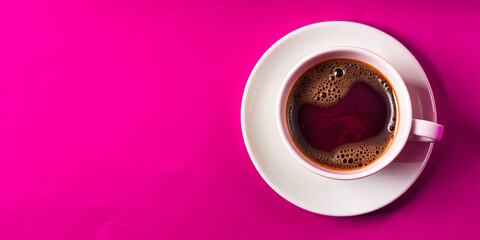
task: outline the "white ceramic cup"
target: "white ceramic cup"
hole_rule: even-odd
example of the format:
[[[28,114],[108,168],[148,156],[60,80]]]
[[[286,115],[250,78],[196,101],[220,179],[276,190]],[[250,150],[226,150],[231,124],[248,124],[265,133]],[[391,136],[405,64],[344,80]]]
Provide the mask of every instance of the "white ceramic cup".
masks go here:
[[[432,142],[439,141],[442,136],[444,127],[434,122],[412,118],[412,103],[406,86],[402,78],[392,65],[376,54],[367,50],[356,47],[344,46],[328,48],[315,53],[305,58],[294,67],[287,76],[281,88],[277,103],[277,122],[281,137],[287,148],[300,163],[307,168],[317,174],[329,178],[341,180],[350,180],[365,177],[375,173],[381,170],[394,160],[402,150],[408,140],[421,141]],[[293,142],[287,123],[287,116],[286,110],[288,97],[296,81],[310,68],[322,62],[336,58],[345,58],[358,60],[369,64],[377,69],[384,74],[394,89],[396,98],[397,116],[396,125],[393,139],[389,147],[381,157],[368,166],[357,170],[347,171],[336,171],[321,167],[310,160],[298,149]]]

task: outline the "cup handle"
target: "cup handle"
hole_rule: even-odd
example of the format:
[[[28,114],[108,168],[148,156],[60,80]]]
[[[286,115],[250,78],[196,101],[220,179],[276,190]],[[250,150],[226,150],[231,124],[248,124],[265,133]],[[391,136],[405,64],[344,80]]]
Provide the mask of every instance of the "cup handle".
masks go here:
[[[412,126],[409,138],[409,140],[424,142],[435,142],[439,141],[442,137],[444,129],[445,128],[441,125],[434,122],[418,119],[413,119]]]

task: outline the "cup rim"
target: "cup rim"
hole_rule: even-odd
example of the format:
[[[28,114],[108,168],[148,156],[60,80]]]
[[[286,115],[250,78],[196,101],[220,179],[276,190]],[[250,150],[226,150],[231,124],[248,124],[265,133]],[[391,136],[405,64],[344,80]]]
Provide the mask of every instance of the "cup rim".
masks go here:
[[[366,177],[379,171],[392,162],[398,155],[406,144],[412,125],[412,110],[410,97],[405,83],[400,75],[390,63],[378,55],[368,50],[362,48],[351,46],[338,46],[326,48],[311,54],[303,59],[290,70],[281,87],[277,103],[277,124],[282,140],[289,151],[294,157],[298,161],[306,168],[317,174],[328,178],[340,180],[351,180]],[[394,137],[393,141],[385,153],[378,159],[368,166],[357,170],[347,171],[336,171],[321,167],[310,160],[295,146],[292,139],[287,125],[286,106],[286,102],[290,93],[291,89],[300,76],[306,71],[315,65],[333,58],[352,58],[369,64],[376,68],[385,75],[391,84],[395,93],[397,112],[397,118]],[[339,55],[335,57],[326,57],[335,54]],[[357,56],[356,58],[348,56]]]

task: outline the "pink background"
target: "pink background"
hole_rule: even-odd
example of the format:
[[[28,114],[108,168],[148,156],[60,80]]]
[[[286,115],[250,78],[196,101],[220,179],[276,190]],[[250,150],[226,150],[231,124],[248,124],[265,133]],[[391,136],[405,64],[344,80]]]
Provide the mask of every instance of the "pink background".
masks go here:
[[[355,0],[335,1],[254,1],[234,3],[230,1],[82,1],[73,3],[1,1],[0,9],[0,239],[234,239],[265,238],[306,239],[387,238],[478,238],[480,234],[480,159],[478,151],[480,143],[480,66],[480,3],[476,1],[386,1],[364,2]],[[437,145],[423,174],[410,190],[394,203],[371,214],[347,218],[326,217],[308,212],[289,203],[270,189],[254,168],[244,145],[240,125],[240,107],[243,90],[250,72],[263,53],[282,36],[302,26],[326,20],[349,20],[367,24],[393,35],[411,50],[423,66],[430,79],[437,101],[439,120],[446,128],[444,139]]]

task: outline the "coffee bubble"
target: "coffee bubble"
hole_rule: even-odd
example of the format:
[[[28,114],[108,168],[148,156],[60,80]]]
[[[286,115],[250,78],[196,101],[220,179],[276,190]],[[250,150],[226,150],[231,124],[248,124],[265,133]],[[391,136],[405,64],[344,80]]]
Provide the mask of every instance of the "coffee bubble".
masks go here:
[[[334,72],[334,76],[338,78],[342,77],[343,75],[343,70],[341,69],[336,69]]]

